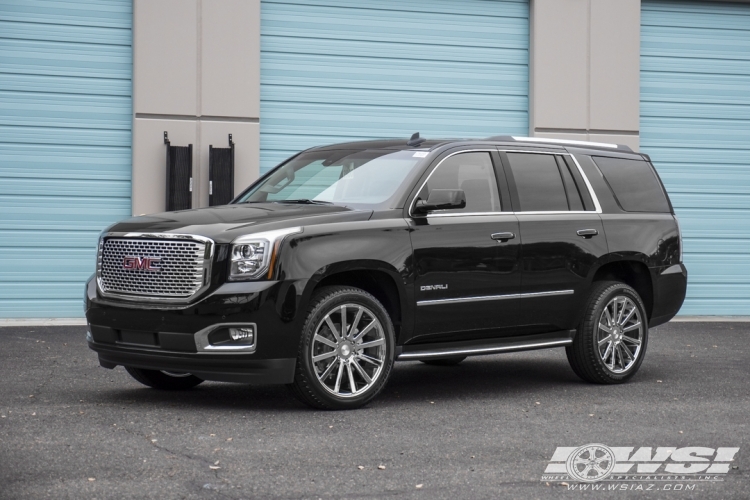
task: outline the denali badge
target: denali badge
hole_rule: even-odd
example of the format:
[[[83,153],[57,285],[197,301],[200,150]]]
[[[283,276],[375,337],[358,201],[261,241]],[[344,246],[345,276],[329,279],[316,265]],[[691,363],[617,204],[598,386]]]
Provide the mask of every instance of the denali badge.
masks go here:
[[[136,270],[159,271],[161,270],[160,263],[161,259],[156,257],[140,257],[124,256],[123,268],[127,270]]]
[[[438,284],[436,285],[428,285],[422,286],[420,287],[420,291],[424,291],[443,290],[447,290],[449,285],[445,284]]]

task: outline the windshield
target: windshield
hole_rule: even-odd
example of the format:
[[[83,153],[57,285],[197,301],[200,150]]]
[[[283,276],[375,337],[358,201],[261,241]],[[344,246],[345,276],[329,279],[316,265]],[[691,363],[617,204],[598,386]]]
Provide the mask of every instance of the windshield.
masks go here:
[[[425,154],[421,153],[415,155],[415,151],[359,150],[335,150],[304,153],[296,157],[275,171],[239,200],[239,202],[266,202],[303,201],[349,205],[377,205],[389,200],[397,191]]]

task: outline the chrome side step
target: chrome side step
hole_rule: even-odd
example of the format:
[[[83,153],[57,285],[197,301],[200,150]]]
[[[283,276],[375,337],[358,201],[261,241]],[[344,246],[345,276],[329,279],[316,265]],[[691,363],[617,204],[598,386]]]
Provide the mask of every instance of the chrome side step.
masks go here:
[[[471,356],[540,349],[566,346],[572,344],[575,330],[565,330],[546,334],[480,340],[464,342],[450,342],[430,344],[410,345],[401,346],[397,351],[396,360],[412,360],[458,356]]]

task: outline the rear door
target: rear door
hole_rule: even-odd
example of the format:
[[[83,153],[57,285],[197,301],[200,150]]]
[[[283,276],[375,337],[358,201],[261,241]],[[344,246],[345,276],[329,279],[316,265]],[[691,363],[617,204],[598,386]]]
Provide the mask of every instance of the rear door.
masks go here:
[[[589,190],[583,174],[572,155],[553,153],[508,151],[501,153],[510,189],[514,209],[520,225],[522,263],[521,292],[518,302],[519,319],[527,333],[540,333],[572,328],[579,305],[588,293],[587,280],[592,267],[599,258],[607,253],[607,244],[595,196]]]
[[[449,153],[440,160],[420,189],[417,198],[426,199],[431,189],[463,189],[468,203],[464,209],[435,211],[426,216],[410,216],[415,272],[416,315],[415,336],[425,340],[465,340],[497,335],[493,329],[514,324],[514,308],[504,303],[518,294],[520,287],[520,245],[518,221],[512,213],[507,186],[504,182],[499,157],[493,149]],[[496,170],[501,174],[502,185],[498,185]]]

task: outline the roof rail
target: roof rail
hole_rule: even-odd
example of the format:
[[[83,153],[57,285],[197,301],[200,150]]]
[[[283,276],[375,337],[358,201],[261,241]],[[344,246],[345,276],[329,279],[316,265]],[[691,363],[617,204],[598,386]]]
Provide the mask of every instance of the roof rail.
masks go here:
[[[501,136],[496,136],[488,138],[491,140],[500,140],[507,141],[511,140],[521,142],[533,142],[555,144],[575,146],[603,148],[621,150],[632,152],[632,150],[629,146],[610,143],[606,143],[587,141],[570,140],[535,137],[502,136]]]

